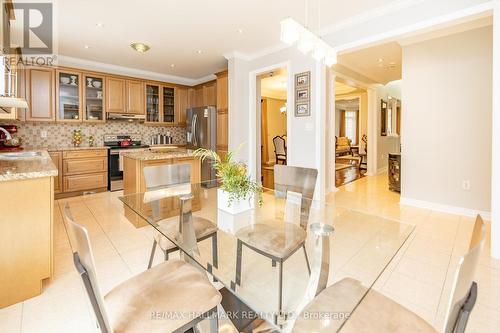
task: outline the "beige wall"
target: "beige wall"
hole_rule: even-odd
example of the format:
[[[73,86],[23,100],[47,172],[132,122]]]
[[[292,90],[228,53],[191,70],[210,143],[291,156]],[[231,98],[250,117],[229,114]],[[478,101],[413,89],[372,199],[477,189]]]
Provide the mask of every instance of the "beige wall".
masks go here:
[[[359,121],[358,140],[358,144],[360,147],[360,152],[364,152],[364,144],[361,140],[363,135],[368,135],[367,131],[368,125],[368,100],[366,91],[361,93],[347,94],[340,94],[336,95],[336,100],[349,99],[359,98]],[[337,107],[335,110],[335,123],[336,121],[335,130],[336,136],[339,136],[340,126],[340,111]]]
[[[459,208],[471,211],[490,211],[491,161],[492,71],[492,27],[487,27],[403,47],[402,128],[402,202],[428,202],[450,208]],[[470,180],[470,190],[463,190],[462,185],[464,180]]]
[[[286,104],[286,100],[270,98],[264,98],[264,100],[267,105],[267,140],[268,154],[267,161],[263,161],[264,163],[275,162],[274,146],[272,139],[277,135],[281,136],[287,134],[287,123],[286,114],[282,114],[279,109]]]

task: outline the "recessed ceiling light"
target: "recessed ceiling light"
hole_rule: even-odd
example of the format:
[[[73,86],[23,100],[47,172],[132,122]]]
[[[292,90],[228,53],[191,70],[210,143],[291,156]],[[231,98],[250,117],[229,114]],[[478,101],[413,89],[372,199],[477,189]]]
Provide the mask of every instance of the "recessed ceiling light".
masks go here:
[[[171,64],[170,67],[173,68],[175,67],[175,64]]]
[[[243,34],[244,31],[242,30],[244,29],[238,28],[237,31],[239,34]]]
[[[96,22],[96,27],[101,28],[103,27],[103,23],[99,22],[97,24]]]
[[[84,45],[85,50],[86,49],[89,49],[91,47],[88,45]]]
[[[380,58],[378,60],[379,63],[383,62],[383,60],[384,59]]]
[[[197,50],[196,53],[198,54],[202,54],[202,50]]]
[[[143,53],[147,52],[150,48],[151,47],[143,43],[137,42],[136,43],[132,43],[130,46],[135,50],[138,52]]]

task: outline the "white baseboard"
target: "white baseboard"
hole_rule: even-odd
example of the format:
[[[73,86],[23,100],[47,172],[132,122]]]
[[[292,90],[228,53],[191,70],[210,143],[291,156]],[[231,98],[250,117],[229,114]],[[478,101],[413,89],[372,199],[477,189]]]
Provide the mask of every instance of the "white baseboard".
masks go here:
[[[431,210],[445,213],[465,216],[474,217],[479,214],[484,218],[482,219],[491,220],[491,213],[487,211],[483,211],[477,210],[461,207],[448,205],[437,203],[420,200],[408,198],[400,197],[400,205],[404,205],[416,207]]]

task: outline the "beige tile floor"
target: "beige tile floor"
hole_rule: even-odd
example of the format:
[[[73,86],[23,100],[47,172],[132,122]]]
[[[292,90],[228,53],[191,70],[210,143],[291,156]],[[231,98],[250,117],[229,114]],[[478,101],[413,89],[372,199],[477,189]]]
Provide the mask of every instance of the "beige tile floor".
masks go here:
[[[117,199],[118,193],[103,193],[57,201],[55,219],[55,276],[53,280],[44,283],[44,294],[21,303],[0,310],[0,332],[96,332],[91,310],[80,280],[73,267],[70,245],[62,219],[61,210],[65,202],[69,202],[75,219],[89,230],[101,286],[105,293],[122,281],[144,270],[151,246],[152,232],[149,228],[136,229],[125,219],[121,203]],[[466,250],[473,222],[471,218],[433,212],[399,205],[399,196],[387,190],[386,176],[366,177],[342,187],[339,191],[329,196],[328,200],[340,206],[399,220],[416,225],[416,230],[376,284],[377,289],[417,313],[438,328],[442,326],[452,279],[459,256]],[[468,328],[468,332],[498,332],[500,325],[500,262],[489,258],[489,242],[483,254],[477,277],[479,288],[479,298]],[[223,321],[219,332],[233,332],[233,328]],[[157,263],[161,260],[157,250]]]

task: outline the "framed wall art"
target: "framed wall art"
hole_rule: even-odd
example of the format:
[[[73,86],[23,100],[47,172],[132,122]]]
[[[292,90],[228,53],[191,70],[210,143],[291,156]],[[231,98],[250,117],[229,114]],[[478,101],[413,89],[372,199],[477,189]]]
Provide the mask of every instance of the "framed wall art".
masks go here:
[[[310,116],[310,99],[311,95],[310,86],[310,71],[306,72],[295,74],[295,85],[294,89],[295,93],[295,109],[294,111],[295,117],[301,117]]]

